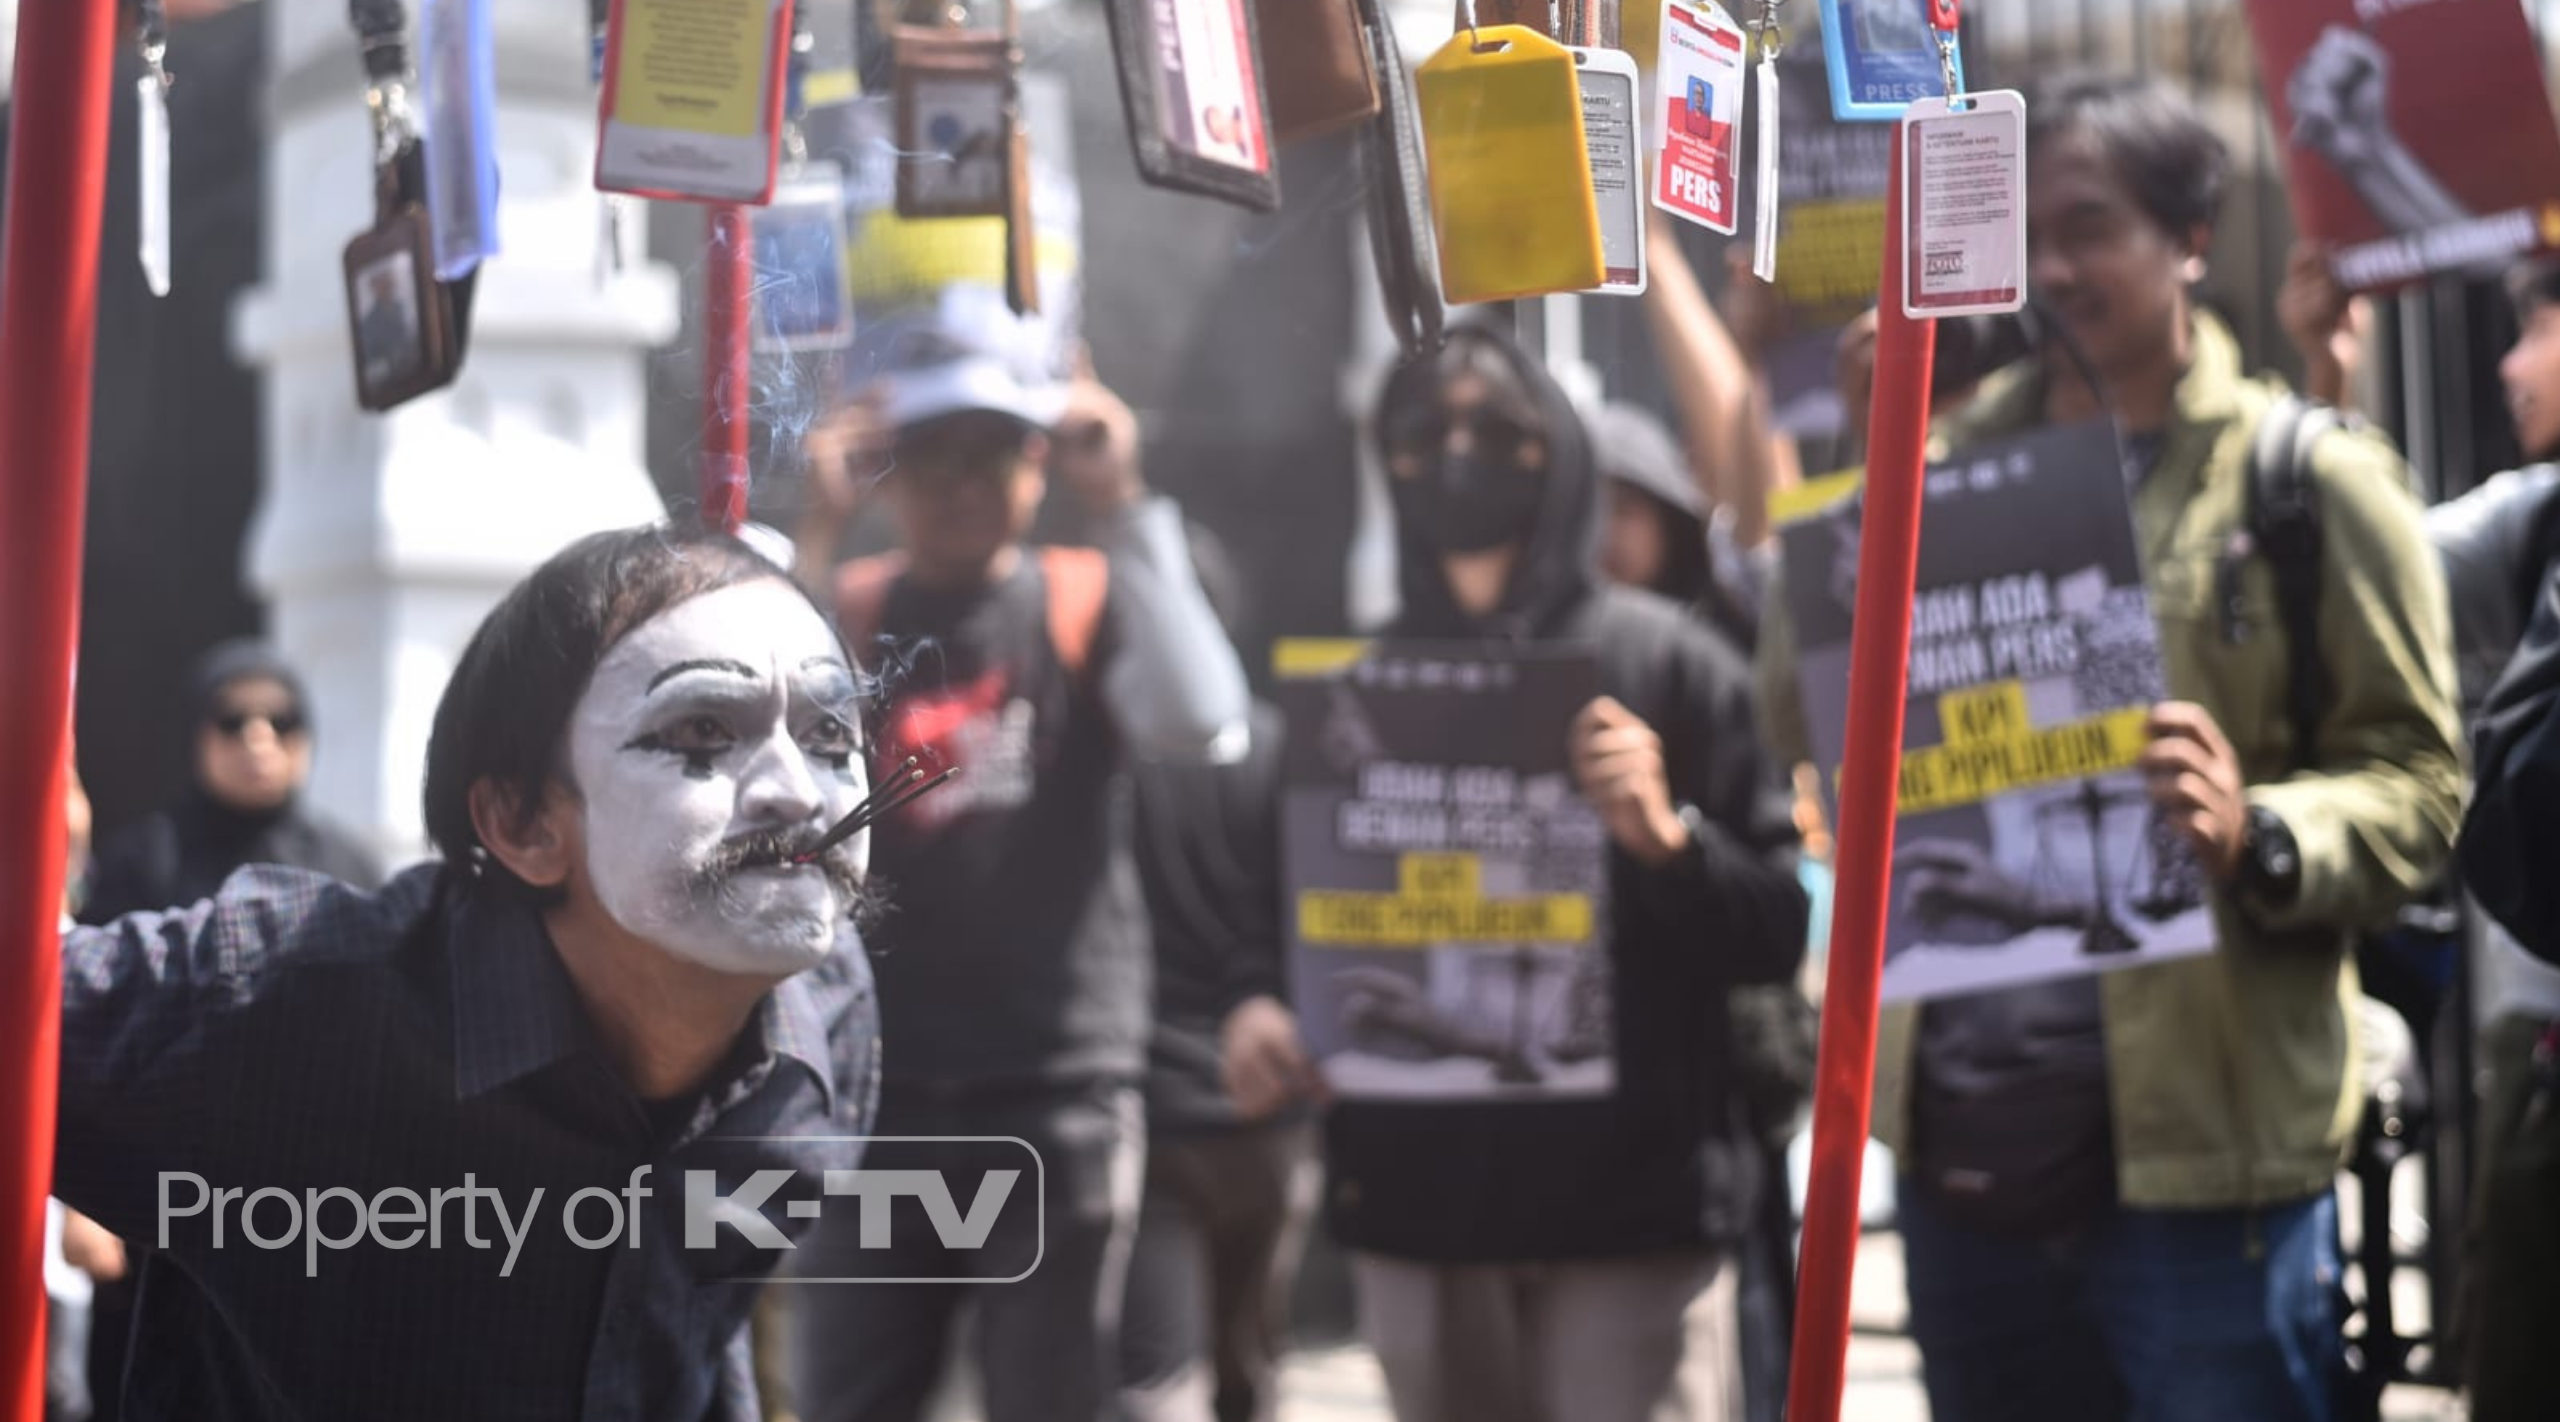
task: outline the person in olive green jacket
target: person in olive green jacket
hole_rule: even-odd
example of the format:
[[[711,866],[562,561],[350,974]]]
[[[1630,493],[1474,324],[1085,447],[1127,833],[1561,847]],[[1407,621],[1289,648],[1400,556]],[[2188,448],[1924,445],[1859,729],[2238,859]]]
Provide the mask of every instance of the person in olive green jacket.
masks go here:
[[[1932,432],[1935,457],[2023,429],[2112,416],[2118,431],[2172,699],[2154,710],[2142,769],[2162,823],[2193,845],[2212,880],[2216,951],[2127,970],[1888,1010],[1880,1033],[1875,1122],[1897,1157],[1913,1330],[1936,1422],[1989,1419],[2329,1421],[2341,1362],[2333,1183],[2362,1105],[2352,1064],[2353,930],[2384,921],[2445,862],[2464,796],[2446,594],[2400,459],[2382,440],[2342,429],[2321,436],[2309,454],[2321,504],[2320,649],[2335,687],[2305,771],[2297,774],[2286,700],[2289,654],[2266,559],[2244,559],[2236,625],[2217,593],[2216,570],[2241,536],[2251,438],[2282,385],[2246,375],[2235,339],[2197,300],[2228,164],[2223,146],[2180,96],[2151,80],[2059,75],[2027,98],[2030,281],[2059,339],[1993,378]],[[1783,759],[1806,753],[1791,631],[1775,608],[1761,646],[1764,719]]]

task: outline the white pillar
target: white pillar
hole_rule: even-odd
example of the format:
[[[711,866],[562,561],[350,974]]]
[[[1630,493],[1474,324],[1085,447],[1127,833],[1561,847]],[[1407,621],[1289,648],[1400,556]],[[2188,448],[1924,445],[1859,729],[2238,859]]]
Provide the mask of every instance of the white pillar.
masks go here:
[[[235,310],[235,347],[263,369],[264,490],[248,539],[248,579],[271,604],[270,633],[308,677],[320,739],[311,803],[396,864],[426,853],[418,797],[433,709],[465,641],[500,595],[531,568],[581,533],[650,520],[664,511],[644,467],[644,357],[679,327],[674,273],[641,261],[639,214],[623,226],[627,259],[619,275],[600,277],[601,201],[590,186],[596,105],[588,85],[583,6],[499,4],[494,9],[502,253],[481,271],[468,358],[456,385],[378,417],[356,407],[340,276],[342,245],[371,222],[370,132],[345,0],[267,0],[269,84],[264,281]]]

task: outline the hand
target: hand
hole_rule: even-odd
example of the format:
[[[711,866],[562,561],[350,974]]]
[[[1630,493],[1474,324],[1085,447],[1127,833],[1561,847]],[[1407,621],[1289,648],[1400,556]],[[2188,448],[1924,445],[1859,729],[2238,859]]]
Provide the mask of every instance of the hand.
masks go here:
[[[1662,864],[1680,853],[1689,844],[1690,832],[1672,805],[1660,738],[1652,728],[1613,698],[1597,697],[1576,716],[1569,733],[1568,754],[1580,791],[1599,813],[1613,840],[1630,855],[1647,864]]]
[[[122,1241],[103,1226],[76,1211],[65,1210],[60,1244],[64,1260],[99,1281],[110,1281],[122,1278],[127,1270],[127,1255]]]
[[[1293,1100],[1322,1100],[1326,1093],[1322,1080],[1304,1051],[1293,1012],[1271,996],[1255,996],[1237,1005],[1226,1017],[1221,1034],[1221,1076],[1227,1092],[1241,1116],[1249,1120],[1265,1118]]]
[[[2349,378],[2360,365],[2370,321],[2370,306],[2340,285],[2330,267],[2328,253],[2316,243],[2298,240],[2289,254],[2286,275],[2277,299],[2279,322],[2306,365],[2308,393],[2333,405],[2344,405]]]
[[[1721,304],[1723,318],[1741,355],[1753,366],[1763,365],[1771,348],[1787,333],[1790,318],[1774,284],[1760,280],[1751,268],[1750,244],[1737,242],[1726,247],[1727,279]]]
[[[2166,702],[2154,708],[2146,730],[2152,739],[2137,763],[2151,798],[2169,827],[2194,847],[2209,874],[2218,883],[2229,883],[2237,874],[2244,849],[2247,803],[2236,754],[2219,726],[2202,707],[2186,702]]]
[[[858,515],[867,492],[890,466],[894,433],[876,397],[868,394],[843,403],[810,427],[802,442],[806,496],[803,518],[840,531]]]
[[[2389,127],[2387,97],[2388,59],[2385,51],[2365,33],[2334,24],[2325,29],[2286,82],[2286,95],[2294,120],[2293,141],[2312,148],[2342,169],[2377,160],[2385,147],[2396,143]]]
[[[1088,356],[1079,351],[1076,374],[1069,390],[1066,407],[1051,433],[1050,456],[1054,476],[1094,515],[1108,515],[1133,505],[1146,491],[1139,467],[1137,422],[1128,405],[1094,376]]]
[[[2083,925],[2091,917],[2086,905],[2049,901],[1999,868],[1982,845],[1965,840],[1936,838],[1911,841],[1897,850],[1892,867],[1905,914],[1929,932],[1962,942],[2004,944],[2019,934],[2038,927]]]

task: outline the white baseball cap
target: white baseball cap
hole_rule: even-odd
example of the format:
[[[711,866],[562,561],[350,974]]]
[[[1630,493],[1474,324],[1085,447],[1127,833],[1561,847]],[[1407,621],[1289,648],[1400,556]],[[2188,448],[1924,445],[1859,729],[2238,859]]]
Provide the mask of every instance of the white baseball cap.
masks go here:
[[[1011,312],[999,291],[973,284],[955,284],[940,291],[933,309],[875,322],[863,344],[875,363],[871,386],[881,399],[883,413],[895,428],[905,429],[953,414],[982,411],[1005,415],[1033,428],[1049,429],[1064,412],[1069,387],[1057,367],[1045,322]]]

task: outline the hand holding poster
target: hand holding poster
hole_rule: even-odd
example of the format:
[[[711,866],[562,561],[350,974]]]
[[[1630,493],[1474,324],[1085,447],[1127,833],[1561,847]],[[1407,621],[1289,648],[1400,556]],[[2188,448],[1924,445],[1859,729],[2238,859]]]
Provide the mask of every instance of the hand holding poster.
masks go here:
[[[1278,695],[1291,727],[1283,762],[1283,838],[1293,976],[1303,1040],[1337,1098],[1536,1101],[1607,1094],[1614,1088],[1606,830],[1575,788],[1566,750],[1571,719],[1597,692],[1597,668],[1589,653],[1551,648],[1506,652],[1471,646],[1380,642],[1337,671],[1283,681]]]
[[[2387,289],[2439,271],[2492,276],[2516,258],[2560,244],[2560,143],[2523,9],[2510,0],[2249,0],[2248,9],[2274,131],[2286,143],[2288,186],[2298,229],[2334,249],[2334,272],[2351,289]]]
[[[1971,450],[1925,474],[1926,509],[1916,582],[1898,818],[1881,998],[1918,1000],[2145,964],[2210,949],[2215,939],[2200,866],[2153,810],[2135,764],[2166,683],[2113,431],[2101,422],[2036,432]],[[1844,739],[1860,506],[1853,496],[1783,526],[1784,589],[1798,644],[1798,671],[1814,757],[1828,776],[1838,771]]]

